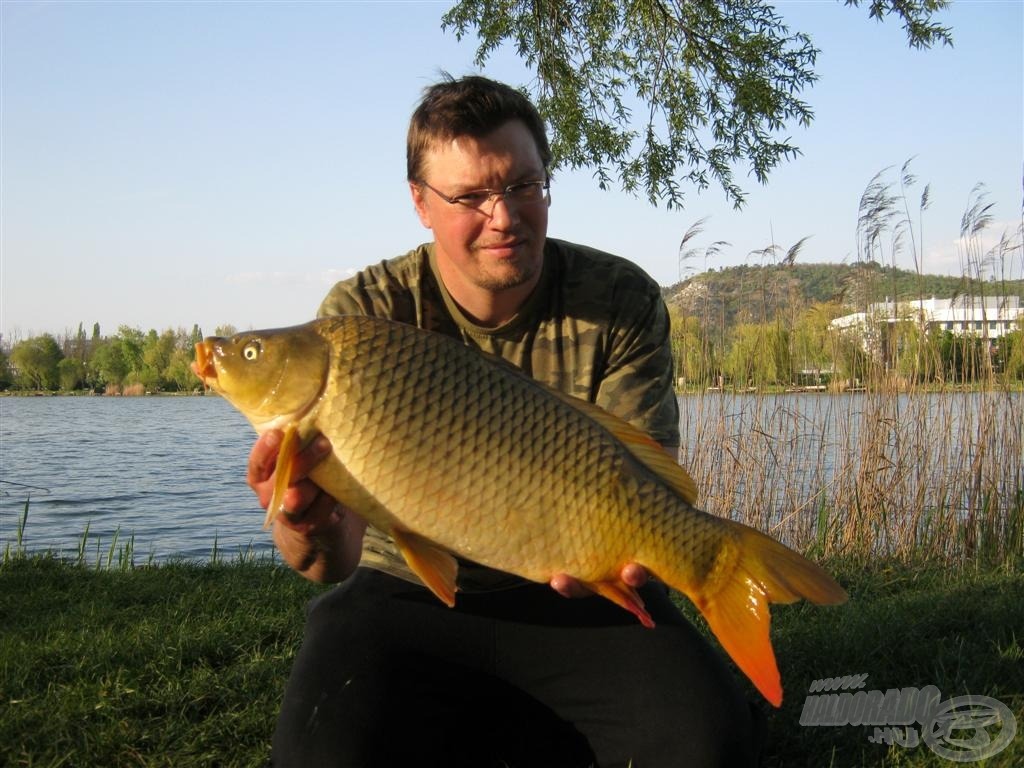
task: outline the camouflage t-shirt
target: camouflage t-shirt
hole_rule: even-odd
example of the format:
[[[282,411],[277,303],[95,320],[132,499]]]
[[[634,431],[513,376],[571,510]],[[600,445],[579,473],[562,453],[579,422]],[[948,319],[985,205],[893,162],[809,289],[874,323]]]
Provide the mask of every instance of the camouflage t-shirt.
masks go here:
[[[597,404],[642,429],[664,446],[679,446],[679,411],[673,388],[668,315],[657,284],[638,267],[624,259],[586,247],[550,238],[546,239],[543,270],[538,286],[519,312],[509,321],[493,329],[474,324],[453,300],[438,277],[433,244],[425,244],[400,257],[370,267],[333,287],[320,307],[319,316],[358,314],[389,318],[461,339],[464,343],[507,360],[536,379],[566,393]],[[370,526],[364,539],[361,564],[419,583],[388,536]],[[518,578],[460,560],[459,588],[466,591],[501,588],[522,581]]]

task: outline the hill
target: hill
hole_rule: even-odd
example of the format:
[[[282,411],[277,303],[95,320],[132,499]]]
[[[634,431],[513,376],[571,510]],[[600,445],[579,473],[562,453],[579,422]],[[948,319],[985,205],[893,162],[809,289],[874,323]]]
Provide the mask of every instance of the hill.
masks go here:
[[[724,322],[727,327],[737,322],[765,322],[781,315],[788,317],[816,303],[837,303],[851,312],[863,309],[866,304],[892,298],[903,300],[932,297],[1015,295],[1024,298],[1024,280],[978,280],[966,276],[920,275],[912,271],[883,266],[875,262],[860,262],[851,264],[801,264],[743,265],[705,272],[662,290],[666,303],[683,315],[713,318],[716,323]]]

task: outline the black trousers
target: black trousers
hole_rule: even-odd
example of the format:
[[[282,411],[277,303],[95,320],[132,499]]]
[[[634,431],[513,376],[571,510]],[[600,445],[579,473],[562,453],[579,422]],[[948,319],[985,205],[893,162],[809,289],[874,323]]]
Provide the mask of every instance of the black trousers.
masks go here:
[[[641,593],[658,627],[646,630],[632,615],[602,598],[565,599],[543,584],[483,594],[458,594],[456,608],[447,608],[422,587],[362,567],[348,580],[310,605],[304,642],[294,663],[273,740],[272,764],[283,767],[428,768],[577,768],[665,768],[669,766],[742,766],[755,764],[760,738],[753,713],[723,660],[676,609],[660,586],[650,584]]]

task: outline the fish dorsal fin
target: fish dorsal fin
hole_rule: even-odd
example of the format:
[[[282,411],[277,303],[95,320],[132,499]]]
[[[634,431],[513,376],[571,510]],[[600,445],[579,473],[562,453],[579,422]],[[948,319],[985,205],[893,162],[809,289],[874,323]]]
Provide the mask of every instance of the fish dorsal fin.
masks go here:
[[[667,454],[663,447],[645,432],[595,404],[549,388],[550,391],[560,399],[596,421],[623,443],[631,454],[677,492],[688,504],[695,505],[698,497],[695,482],[683,468]]]
[[[411,569],[440,600],[450,607],[455,605],[456,580],[458,565],[456,560],[452,555],[429,540],[410,531],[396,527],[389,531],[399,551]]]
[[[690,505],[695,505],[697,501],[696,484],[686,471],[647,433],[601,407],[586,400],[567,394],[531,377],[508,360],[482,350],[476,350],[481,355],[512,375],[520,377],[526,383],[547,392],[596,421],[623,443],[632,455],[673,489]]]

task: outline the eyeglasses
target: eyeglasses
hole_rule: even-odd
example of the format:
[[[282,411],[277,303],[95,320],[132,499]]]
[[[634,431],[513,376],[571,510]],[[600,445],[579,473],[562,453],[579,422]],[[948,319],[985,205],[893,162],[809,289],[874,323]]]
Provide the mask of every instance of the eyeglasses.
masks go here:
[[[512,184],[501,190],[487,189],[473,190],[451,197],[443,193],[422,179],[419,183],[431,190],[443,200],[452,205],[458,205],[470,210],[482,210],[486,204],[492,200],[503,199],[508,203],[513,203],[518,205],[533,204],[543,201],[547,196],[551,181],[546,179]]]

